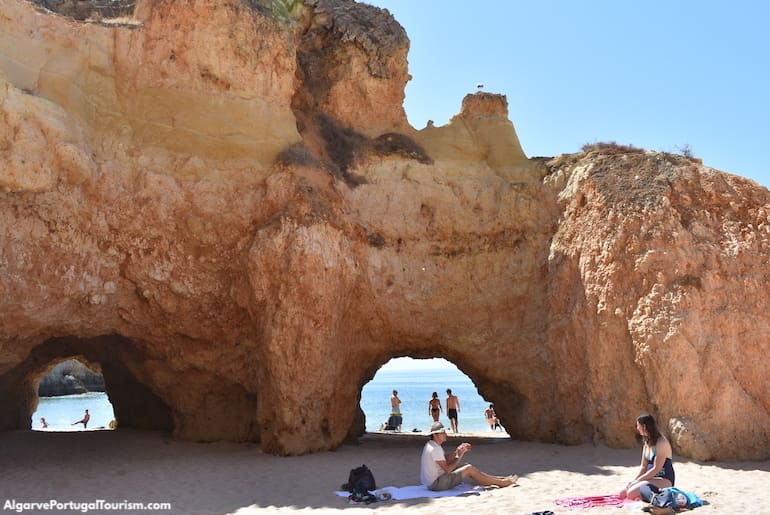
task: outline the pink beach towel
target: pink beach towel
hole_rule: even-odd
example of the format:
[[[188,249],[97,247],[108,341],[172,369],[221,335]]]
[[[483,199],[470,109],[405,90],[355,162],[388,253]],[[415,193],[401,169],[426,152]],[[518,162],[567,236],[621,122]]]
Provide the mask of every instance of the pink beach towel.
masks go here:
[[[610,506],[621,507],[629,500],[625,499],[621,499],[618,495],[613,494],[609,495],[602,495],[579,497],[565,498],[557,499],[554,501],[557,505],[574,509],[584,509],[602,506]]]

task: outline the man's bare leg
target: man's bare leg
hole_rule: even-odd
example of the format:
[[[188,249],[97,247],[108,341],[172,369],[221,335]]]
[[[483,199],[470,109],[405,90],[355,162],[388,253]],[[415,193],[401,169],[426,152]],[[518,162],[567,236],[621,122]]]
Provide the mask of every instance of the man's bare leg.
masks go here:
[[[503,477],[490,475],[481,471],[472,465],[468,464],[456,469],[456,471],[460,472],[464,479],[469,477],[482,486],[491,486],[506,487],[515,484],[518,478],[517,476],[513,476]]]

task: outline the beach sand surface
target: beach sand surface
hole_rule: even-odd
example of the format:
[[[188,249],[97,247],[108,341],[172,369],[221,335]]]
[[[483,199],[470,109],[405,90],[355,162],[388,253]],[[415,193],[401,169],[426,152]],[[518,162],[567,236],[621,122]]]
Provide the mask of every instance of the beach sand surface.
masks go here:
[[[334,493],[347,479],[350,469],[365,464],[373,471],[378,486],[406,486],[419,484],[419,457],[427,436],[420,434],[365,434],[356,445],[344,445],[335,451],[297,457],[278,457],[262,453],[256,444],[178,442],[163,433],[122,430],[115,431],[61,432],[20,431],[0,433],[0,503],[58,501],[92,502],[99,499],[111,502],[170,502],[173,509],[156,513],[204,514],[315,513],[349,512],[353,513],[400,513],[407,509],[410,513],[475,514],[526,514],[547,509],[556,513],[617,514],[634,512],[627,507],[598,507],[579,512],[555,505],[556,498],[616,493],[637,472],[641,449],[611,449],[601,445],[566,446],[516,441],[487,433],[451,435],[444,449],[451,449],[461,441],[469,441],[473,447],[464,460],[487,472],[500,475],[519,474],[519,486],[485,490],[479,495],[380,502],[369,505],[352,505]],[[701,462],[675,457],[678,488],[696,493],[710,504],[696,509],[696,514],[727,513],[770,514],[770,462]]]

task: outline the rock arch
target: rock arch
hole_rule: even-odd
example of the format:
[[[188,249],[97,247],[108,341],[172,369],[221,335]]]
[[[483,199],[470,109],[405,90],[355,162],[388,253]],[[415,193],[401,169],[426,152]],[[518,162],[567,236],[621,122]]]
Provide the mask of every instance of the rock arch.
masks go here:
[[[5,408],[0,416],[0,427],[5,430],[30,428],[30,416],[36,408],[38,399],[37,386],[41,378],[58,362],[72,358],[79,360],[94,370],[100,371],[104,377],[108,395],[117,419],[122,427],[144,429],[173,430],[173,422],[170,408],[145,384],[138,379],[135,371],[140,367],[141,358],[132,340],[116,335],[108,335],[94,338],[63,337],[49,339],[34,348],[27,358],[10,372],[0,377],[0,395]]]
[[[114,384],[115,407],[123,425],[170,428],[176,437],[197,440],[257,441],[271,454],[296,454],[332,449],[363,428],[355,409],[361,389],[385,360],[397,355],[445,357],[463,369],[495,404],[513,437],[573,444],[598,439],[616,446],[635,444],[631,422],[639,411],[655,411],[672,434],[677,453],[701,459],[764,459],[770,451],[770,361],[759,359],[770,352],[769,192],[755,183],[711,169],[685,157],[603,145],[574,155],[529,160],[522,152],[503,96],[477,92],[464,102],[462,113],[446,126],[411,130],[402,111],[408,41],[388,14],[348,0],[316,0],[300,23],[284,25],[246,1],[136,2],[134,28],[108,27],[40,13],[26,0],[1,1],[0,129],[0,430],[28,427],[35,379],[51,361],[67,355],[98,363]],[[327,115],[340,127],[326,135],[338,144],[339,133],[366,143],[343,162],[349,180],[340,180],[314,152],[323,145],[302,117]],[[327,63],[336,81],[311,87],[314,71]],[[132,402],[136,397],[154,406],[146,418]]]
[[[487,360],[482,354],[476,357],[448,352],[444,347],[440,350],[425,350],[409,352],[399,352],[384,358],[376,358],[371,365],[365,368],[358,390],[359,394],[357,407],[348,439],[363,434],[367,420],[360,406],[360,395],[363,387],[373,379],[380,368],[394,358],[405,357],[419,359],[442,358],[456,366],[458,370],[473,382],[479,395],[494,404],[498,414],[505,413],[506,432],[513,439],[550,441],[563,439],[565,435],[556,431],[555,426],[548,434],[544,430],[549,421],[541,414],[545,411],[534,398],[532,387],[519,386],[519,382],[532,382],[531,374],[523,374],[518,378],[512,378],[511,374],[493,370],[501,364]],[[441,389],[438,395],[443,399],[445,390]],[[533,420],[541,420],[533,424]]]
[[[486,376],[469,373],[459,364],[443,356],[435,355],[418,358],[408,354],[391,357],[379,366],[372,378],[364,382],[362,389],[372,381],[381,371],[383,367],[395,358],[430,359],[441,359],[452,365],[475,386],[476,393],[482,398],[496,405],[502,405],[509,414],[521,409],[522,400],[517,392],[515,385],[500,385],[490,381]],[[422,366],[418,364],[412,364],[410,368],[400,369],[401,373],[416,377],[428,370],[432,372],[444,372],[454,378],[453,369],[433,368],[429,365]],[[437,382],[434,388],[444,404],[446,385]],[[462,413],[460,426],[465,426],[465,419],[469,415],[464,404],[464,399],[461,398]],[[519,432],[523,433],[523,425],[517,424],[514,416],[512,425],[514,434]],[[360,416],[364,417],[366,423],[372,428],[372,422],[363,412]],[[423,400],[427,403],[428,397],[419,401],[422,410]],[[427,414],[423,422],[430,422]],[[486,384],[484,388],[479,387],[480,383]],[[470,416],[480,416],[480,413],[475,413]],[[399,390],[403,398],[404,391]],[[513,437],[510,431],[507,436]],[[415,424],[415,421],[410,421],[410,424]],[[386,399],[381,399],[384,404]],[[383,422],[378,420],[377,424]]]

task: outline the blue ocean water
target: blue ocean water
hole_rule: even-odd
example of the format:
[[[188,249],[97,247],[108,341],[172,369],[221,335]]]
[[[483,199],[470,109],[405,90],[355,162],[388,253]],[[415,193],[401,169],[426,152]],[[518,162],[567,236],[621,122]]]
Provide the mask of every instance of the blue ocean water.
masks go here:
[[[407,358],[397,358],[384,365],[370,382],[365,385],[362,390],[360,405],[366,417],[366,431],[375,431],[389,418],[391,410],[390,398],[394,389],[398,391],[401,400],[402,424],[402,432],[407,432],[417,429],[423,431],[428,429],[433,421],[428,411],[428,402],[432,396],[432,392],[437,392],[442,405],[441,421],[448,429],[450,425],[446,413],[446,389],[451,388],[453,393],[460,398],[460,411],[458,417],[458,428],[460,432],[490,432],[484,413],[490,403],[480,396],[473,382],[455,366],[443,359],[425,360],[418,360]]]
[[[38,430],[42,429],[40,421],[41,417],[46,419],[49,431],[72,431],[83,430],[82,423],[72,427],[72,423],[82,419],[85,410],[88,409],[91,416],[87,429],[108,428],[111,420],[115,419],[112,405],[109,401],[106,393],[100,392],[89,392],[84,394],[70,395],[54,397],[40,397],[37,409],[32,416],[32,430]]]

